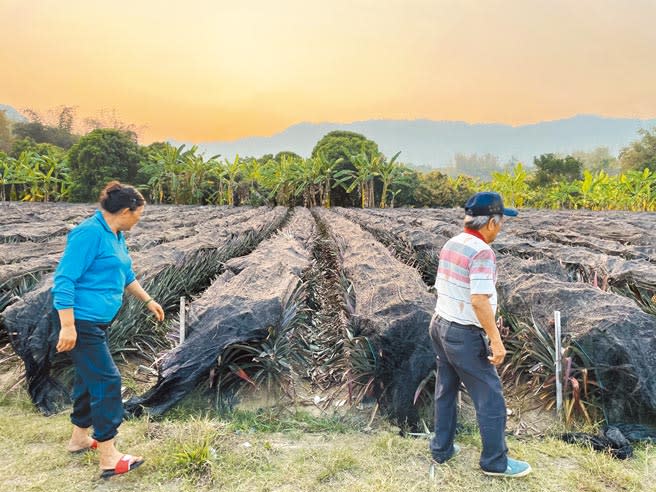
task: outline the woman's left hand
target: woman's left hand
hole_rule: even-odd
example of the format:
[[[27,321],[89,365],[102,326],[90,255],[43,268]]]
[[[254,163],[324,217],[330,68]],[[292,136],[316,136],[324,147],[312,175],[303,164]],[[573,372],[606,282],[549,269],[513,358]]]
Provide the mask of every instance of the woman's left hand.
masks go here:
[[[156,320],[160,322],[164,320],[165,316],[163,309],[160,304],[153,300],[154,301],[150,301],[147,305],[148,310],[152,312],[155,316]]]

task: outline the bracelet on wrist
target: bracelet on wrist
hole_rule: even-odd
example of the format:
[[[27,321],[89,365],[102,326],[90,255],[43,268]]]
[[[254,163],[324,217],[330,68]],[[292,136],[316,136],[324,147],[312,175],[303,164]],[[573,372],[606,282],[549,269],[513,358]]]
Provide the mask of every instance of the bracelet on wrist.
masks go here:
[[[143,305],[146,306],[151,302],[155,300],[152,298],[150,298],[145,301],[143,301]]]

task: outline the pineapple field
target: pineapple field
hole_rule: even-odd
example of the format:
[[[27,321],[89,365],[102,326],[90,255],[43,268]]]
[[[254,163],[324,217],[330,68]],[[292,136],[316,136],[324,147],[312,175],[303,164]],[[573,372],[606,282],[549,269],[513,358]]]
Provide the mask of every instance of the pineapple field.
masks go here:
[[[435,305],[434,283],[440,247],[462,228],[462,209],[370,209],[148,205],[141,221],[126,237],[139,281],[167,312],[166,322],[156,324],[139,303],[127,298],[109,332],[110,347],[116,359],[133,363],[152,375],[149,387],[134,393],[126,403],[127,413],[162,415],[195,390],[205,395],[208,406],[233,406],[245,395],[259,392],[324,408],[368,401],[398,425],[418,429],[432,398],[435,362],[427,330]],[[603,416],[607,422],[652,422],[656,415],[656,242],[653,213],[524,210],[517,219],[508,220],[493,246],[497,254],[500,326],[509,355],[499,370],[506,385],[550,409],[554,402],[554,310],[562,315],[564,410],[567,418],[591,420]],[[0,206],[0,364],[24,364],[24,381],[34,405],[45,414],[54,414],[69,404],[70,366],[66,354],[55,354],[50,320],[52,275],[64,247],[67,232],[94,211],[92,205],[39,203],[7,203]],[[180,297],[185,298],[185,341],[180,340]]]

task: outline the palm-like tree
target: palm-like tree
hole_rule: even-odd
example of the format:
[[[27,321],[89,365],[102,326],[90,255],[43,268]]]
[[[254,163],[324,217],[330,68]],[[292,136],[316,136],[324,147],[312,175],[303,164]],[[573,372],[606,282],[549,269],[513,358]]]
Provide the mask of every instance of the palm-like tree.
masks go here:
[[[344,160],[340,158],[332,161],[327,158],[323,152],[318,152],[316,156],[313,159],[318,167],[319,169],[319,175],[317,179],[317,185],[319,188],[319,204],[329,209],[331,205],[330,196],[330,191],[332,187],[332,182],[337,166]]]
[[[144,166],[145,173],[150,176],[147,186],[149,190],[151,198],[155,203],[164,203],[168,199],[175,203],[179,203],[179,181],[177,177],[182,168],[182,155],[184,151],[184,145],[177,147],[167,145],[152,152]]]
[[[380,202],[380,208],[386,208],[387,202],[387,197],[390,187],[391,186],[401,184],[405,179],[405,167],[401,164],[396,162],[396,160],[400,154],[398,151],[389,162],[384,159],[377,159],[377,166],[374,171],[376,175],[380,177],[383,185]]]
[[[270,159],[262,168],[262,183],[265,188],[269,190],[268,198],[276,205],[293,205],[294,200],[298,186],[295,182],[302,173],[298,168],[299,164],[299,159],[291,156],[283,155],[278,162],[274,159]]]
[[[362,208],[372,207],[374,203],[374,178],[376,175],[376,171],[379,166],[380,162],[384,157],[380,154],[371,157],[363,150],[359,153],[351,156],[351,160],[356,170],[349,169],[345,169],[335,173],[335,186],[339,185],[343,187],[347,193],[351,193],[357,188],[360,194]]]
[[[225,167],[224,165],[226,185],[227,205],[232,206],[234,205],[234,196],[239,177],[241,176],[243,169],[242,162],[237,154],[232,162],[226,158],[224,161]]]

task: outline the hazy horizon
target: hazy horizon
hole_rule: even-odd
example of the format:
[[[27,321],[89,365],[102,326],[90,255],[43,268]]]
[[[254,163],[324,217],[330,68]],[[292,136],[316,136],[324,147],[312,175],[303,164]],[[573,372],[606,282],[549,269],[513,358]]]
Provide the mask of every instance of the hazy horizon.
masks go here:
[[[656,2],[596,0],[542,2],[535,0],[432,0],[389,0],[383,4],[369,0],[336,0],[330,4],[292,0],[235,4],[225,1],[195,0],[172,5],[146,0],[139,2],[115,1],[109,6],[78,0],[62,2],[5,0],[0,3],[0,62],[5,69],[0,85],[0,102],[21,110],[28,107],[42,112],[64,104],[76,107],[80,117],[93,116],[104,108],[115,109],[119,118],[142,128],[142,140],[229,141],[250,136],[270,136],[298,123],[349,123],[374,119],[428,120],[523,125],[587,114],[609,117],[650,119],[656,117],[656,66],[653,62],[656,33],[651,24],[656,15]]]

